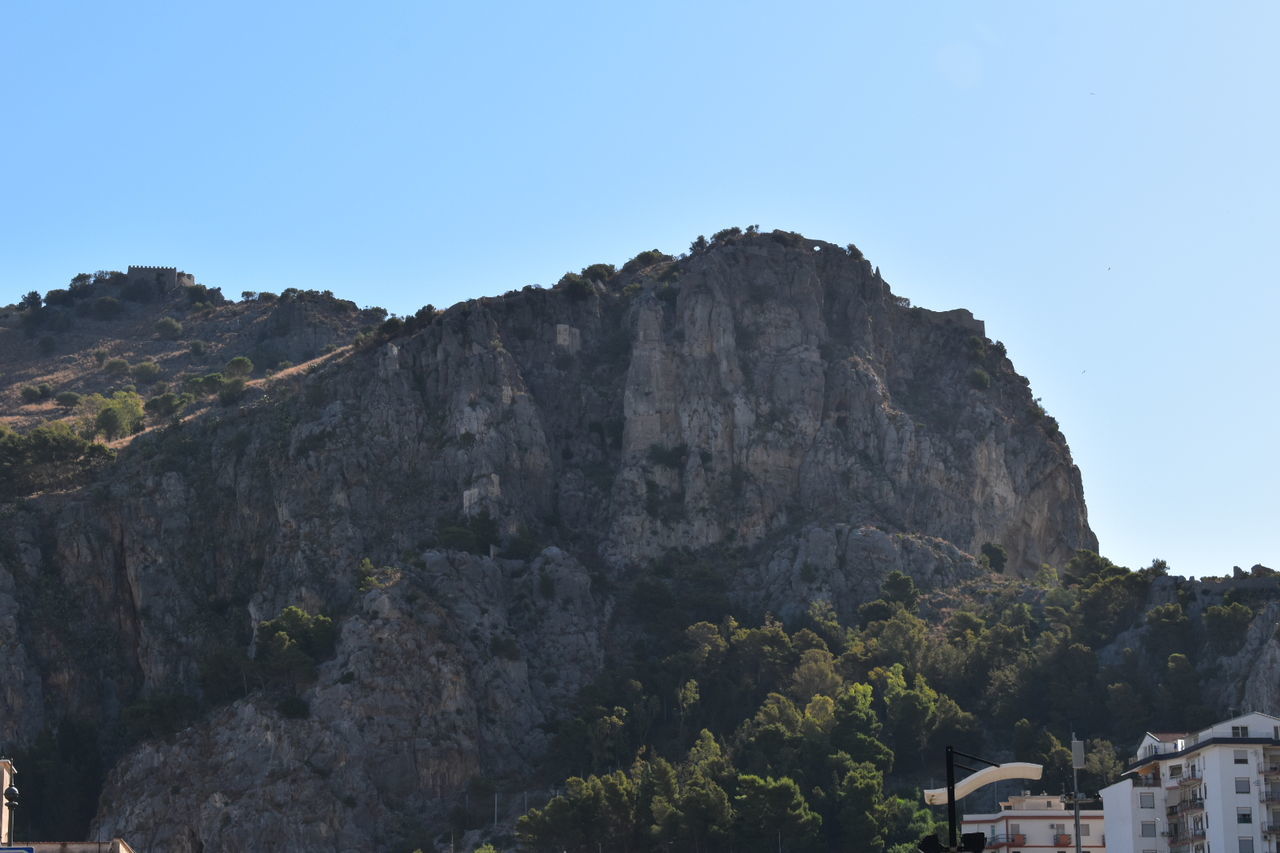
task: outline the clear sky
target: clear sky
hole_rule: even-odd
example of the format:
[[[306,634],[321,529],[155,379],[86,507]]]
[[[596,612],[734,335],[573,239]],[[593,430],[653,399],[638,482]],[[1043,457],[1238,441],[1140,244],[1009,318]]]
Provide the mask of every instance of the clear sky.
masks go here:
[[[139,264],[176,265],[235,298],[242,290],[319,289],[400,313],[542,282],[597,261],[621,263],[645,248],[682,252],[697,235],[751,223],[860,247],[898,293],[930,309],[969,308],[985,322],[1063,428],[1082,471],[1091,519],[1105,555],[1134,569],[1162,556],[1177,575],[1221,574],[1260,562],[1280,569],[1275,252],[1280,226],[1280,4],[1273,2],[831,2],[337,3],[10,2],[0,4],[0,301],[64,285],[74,273]]]

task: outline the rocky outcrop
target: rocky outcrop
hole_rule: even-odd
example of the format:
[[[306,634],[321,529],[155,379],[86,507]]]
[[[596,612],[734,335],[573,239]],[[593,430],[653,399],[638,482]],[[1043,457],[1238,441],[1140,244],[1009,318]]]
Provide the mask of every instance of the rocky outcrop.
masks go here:
[[[1004,547],[1013,573],[1065,562],[1077,548],[1096,548],[1070,452],[1002,351],[966,311],[932,312],[906,306],[857,253],[788,233],[721,240],[683,260],[661,259],[610,277],[465,303],[308,372],[281,378],[230,409],[136,439],[103,481],[76,492],[44,496],[8,509],[0,569],[0,630],[7,642],[4,737],[29,743],[56,708],[70,708],[107,729],[119,728],[131,701],[160,694],[204,695],[207,663],[218,655],[251,653],[256,625],[291,604],[332,615],[341,627],[338,651],[306,694],[308,719],[286,719],[260,694],[219,707],[170,739],[147,741],[122,758],[108,780],[94,832],[141,840],[145,849],[202,850],[318,844],[370,849],[413,840],[415,820],[431,825],[473,776],[518,777],[535,769],[547,743],[543,729],[600,670],[628,613],[614,613],[624,591],[673,553],[703,555],[731,568],[736,609],[793,616],[821,597],[848,619],[895,568],[929,589],[981,571],[973,556],[987,542]],[[355,567],[366,557],[392,570],[394,585],[362,593]],[[492,534],[499,559],[457,551]]]
[[[364,593],[342,624],[337,656],[322,666],[316,684],[304,693],[310,717],[290,720],[259,698],[239,701],[179,734],[175,743],[152,741],[135,750],[107,782],[94,837],[129,837],[138,849],[180,851],[254,849],[387,849],[428,845],[427,818],[440,818],[469,781],[499,766],[510,778],[529,774],[545,751],[553,715],[600,669],[607,612],[596,609],[584,569],[567,554],[551,548],[529,563],[429,553],[420,567],[394,575],[389,586]]]

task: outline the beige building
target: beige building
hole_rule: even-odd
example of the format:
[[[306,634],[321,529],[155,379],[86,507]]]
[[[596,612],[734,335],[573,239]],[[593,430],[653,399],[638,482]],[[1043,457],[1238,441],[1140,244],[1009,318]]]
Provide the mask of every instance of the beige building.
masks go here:
[[[961,832],[984,832],[987,838],[985,850],[1006,853],[1023,853],[1027,851],[1054,851],[1058,853],[1074,853],[1076,846],[1074,810],[1068,806],[1061,795],[1043,794],[1034,795],[1025,791],[1000,803],[1000,811],[987,814],[964,814]],[[1080,849],[1089,853],[1103,853],[1106,849],[1103,810],[1082,809],[1080,813]]]
[[[131,847],[121,839],[99,842],[35,842],[12,838],[11,831],[12,810],[5,807],[0,809],[0,846],[21,850],[29,850],[33,853],[135,853]],[[9,759],[0,758],[0,792],[6,791],[14,784],[16,769]]]

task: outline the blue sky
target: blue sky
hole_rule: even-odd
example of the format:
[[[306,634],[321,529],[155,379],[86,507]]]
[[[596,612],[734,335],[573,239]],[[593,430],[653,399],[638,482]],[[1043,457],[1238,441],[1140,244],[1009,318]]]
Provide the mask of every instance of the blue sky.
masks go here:
[[[1162,556],[1177,574],[1220,574],[1258,562],[1280,568],[1276,451],[1276,239],[1280,4],[1257,2],[1198,4],[1173,2],[741,3],[164,3],[12,2],[0,5],[0,77],[5,115],[0,222],[0,302],[63,285],[74,273],[139,264],[177,265],[227,292],[312,287],[401,313],[543,282],[597,261],[620,263],[648,247],[679,253],[699,234],[748,223],[860,246],[898,293],[929,308],[967,307],[984,320],[1063,428],[1083,473],[1090,516],[1105,555],[1136,568]]]

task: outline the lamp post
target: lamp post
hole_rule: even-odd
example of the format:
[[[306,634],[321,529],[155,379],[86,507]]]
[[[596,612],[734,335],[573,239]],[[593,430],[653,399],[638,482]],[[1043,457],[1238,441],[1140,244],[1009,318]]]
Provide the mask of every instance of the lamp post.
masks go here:
[[[1011,779],[1040,779],[1043,771],[1042,765],[1024,762],[1015,762],[1000,764],[956,750],[951,746],[946,746],[946,771],[947,783],[945,788],[928,789],[923,792],[925,802],[930,805],[948,805],[948,850],[958,851],[957,824],[955,802],[981,788],[999,781]],[[989,766],[979,769],[960,763],[961,768],[973,771],[970,775],[957,782],[955,778],[956,755]]]

